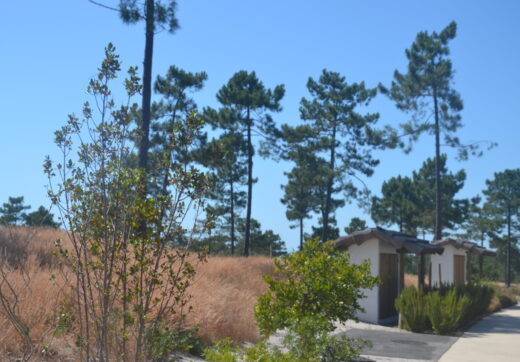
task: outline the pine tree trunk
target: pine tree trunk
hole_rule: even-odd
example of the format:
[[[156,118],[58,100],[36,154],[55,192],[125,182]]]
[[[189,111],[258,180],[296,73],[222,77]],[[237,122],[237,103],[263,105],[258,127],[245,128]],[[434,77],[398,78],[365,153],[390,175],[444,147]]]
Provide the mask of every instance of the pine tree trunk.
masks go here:
[[[334,124],[332,132],[332,142],[330,152],[330,161],[329,165],[331,174],[328,181],[327,188],[325,208],[323,216],[322,243],[327,241],[329,218],[331,203],[332,191],[334,179],[335,157],[335,150],[336,144],[335,140],[336,134],[336,123],[334,120]]]
[[[299,249],[300,251],[303,250],[303,218],[301,218],[299,219],[300,233],[300,245]]]
[[[154,0],[146,0],[146,27],[145,50],[143,66],[143,82],[142,105],[142,117],[140,131],[140,139],[138,161],[139,168],[146,171],[148,167],[149,134],[151,111],[151,82],[153,49],[154,35]]]
[[[151,117],[150,111],[151,107],[151,81],[153,52],[154,30],[154,0],[146,0],[146,23],[145,50],[143,66],[143,85],[142,108],[142,117],[140,131],[140,139],[138,159],[138,165],[142,173],[141,196],[144,200],[147,194],[147,182],[148,160],[150,119]],[[136,361],[140,361],[144,359],[144,354],[143,347],[144,343],[145,321],[145,315],[139,314],[139,325],[136,343]],[[139,231],[144,237],[146,234],[146,224],[143,219],[139,226]],[[143,280],[141,276],[141,284],[140,286],[141,294],[144,289]],[[143,301],[143,295],[137,297]]]
[[[244,252],[244,256],[249,256],[250,246],[250,234],[251,214],[252,192],[252,187],[253,179],[252,175],[253,161],[253,151],[251,135],[250,109],[248,107],[247,112],[247,131],[248,153],[248,188],[247,203],[246,218],[245,235]]]
[[[438,102],[436,89],[434,87],[434,93],[433,97],[434,103],[435,129],[435,223],[434,240],[438,240],[442,239],[442,221],[441,188],[440,156],[440,130]]]
[[[512,217],[510,208],[508,208],[507,230],[508,236],[507,240],[506,261],[506,266],[505,281],[506,287],[510,287],[511,281],[511,269],[510,265],[511,243],[511,217]]]
[[[234,193],[233,180],[231,180],[230,183],[230,210],[231,214],[230,218],[231,226],[231,255],[234,255],[235,249],[235,230],[234,209]]]

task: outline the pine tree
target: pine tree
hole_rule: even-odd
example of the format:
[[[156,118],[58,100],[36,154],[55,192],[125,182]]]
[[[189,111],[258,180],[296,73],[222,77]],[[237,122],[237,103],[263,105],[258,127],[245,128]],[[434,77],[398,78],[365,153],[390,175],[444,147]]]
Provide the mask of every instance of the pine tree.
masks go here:
[[[146,0],[143,4],[134,0],[120,0],[119,4],[120,16],[123,22],[129,24],[134,24],[144,20],[145,24],[145,45],[143,65],[142,109],[140,122],[138,164],[139,168],[145,171],[148,170],[148,153],[150,145],[149,140],[151,117],[152,75],[152,71],[154,44],[154,35],[158,28],[162,28],[171,33],[178,29],[179,25],[176,16],[176,8],[177,4],[176,0],[169,0],[165,1],[157,0]]]
[[[511,259],[512,249],[516,250],[516,240],[514,236],[514,231],[518,231],[520,207],[520,169],[507,169],[503,171],[495,173],[493,180],[486,180],[487,187],[483,192],[486,197],[486,201],[484,206],[490,216],[494,219],[498,226],[497,234],[505,232],[505,236],[499,238],[504,240],[505,248],[500,248],[505,250],[506,257],[505,270],[505,284],[509,287],[511,283]]]
[[[462,226],[464,232],[460,236],[469,240],[475,240],[480,242],[480,246],[484,247],[484,242],[489,239],[490,235],[496,234],[498,228],[497,221],[488,215],[488,211],[482,204],[482,197],[478,195],[469,200],[469,204],[467,216]],[[480,254],[478,262],[480,279],[483,279],[484,256]]]
[[[338,73],[323,70],[321,77],[317,80],[309,78],[307,86],[311,99],[301,98],[300,116],[310,126],[314,133],[315,145],[315,151],[327,164],[327,171],[320,173],[325,185],[321,206],[321,240],[325,241],[337,233],[329,234],[329,228],[335,209],[345,204],[343,199],[334,199],[333,195],[344,192],[347,199],[359,197],[361,193],[353,181],[358,178],[359,174],[368,176],[372,175],[374,167],[379,163],[372,156],[371,150],[382,143],[383,133],[372,128],[378,120],[379,115],[368,113],[363,115],[357,112],[356,108],[360,106],[366,106],[376,94],[376,89],[366,89],[364,82],[348,84],[345,78]]]
[[[237,132],[246,134],[247,149],[247,200],[245,226],[245,238],[243,255],[248,256],[250,252],[251,226],[252,195],[254,179],[253,176],[253,157],[255,153],[255,149],[252,137],[255,135],[260,135],[266,138],[266,142],[273,141],[277,134],[275,124],[268,111],[275,112],[281,111],[280,101],[285,93],[284,85],[278,85],[272,90],[266,89],[264,85],[257,77],[255,72],[239,71],[233,75],[231,79],[218,91],[217,96],[218,101],[237,116],[232,118],[232,122],[228,124],[221,124],[222,129],[235,129]]]
[[[169,179],[169,171],[171,164],[175,161],[179,162],[187,170],[189,164],[194,162],[196,157],[196,151],[205,141],[205,134],[200,132],[195,135],[190,133],[195,129],[188,124],[191,117],[197,110],[197,104],[188,94],[202,88],[207,77],[206,72],[193,73],[185,71],[174,66],[170,66],[166,76],[158,76],[155,83],[155,92],[162,96],[160,101],[153,104],[153,114],[150,133],[150,150],[149,154],[150,160],[149,180],[156,180],[156,182],[150,182],[150,192],[155,192],[159,195],[166,195]],[[163,174],[157,174],[157,170],[163,170]],[[194,142],[186,142],[187,138]]]
[[[286,205],[286,216],[288,220],[298,222],[290,226],[292,228],[299,227],[300,250],[303,250],[304,234],[304,219],[311,218],[311,213],[319,211],[319,184],[323,179],[320,174],[326,171],[326,166],[321,158],[315,156],[313,149],[312,129],[306,125],[302,125],[295,127],[291,127],[287,125],[282,125],[282,146],[280,151],[280,155],[282,159],[292,162],[294,165],[291,171],[284,173],[287,178],[287,183],[281,186],[285,194],[281,200],[282,204]]]
[[[377,224],[390,226],[396,224],[401,232],[416,234],[418,225],[417,221],[418,207],[417,193],[415,189],[412,179],[408,177],[399,175],[384,182],[381,189],[382,197],[372,197],[371,214],[372,218]]]
[[[405,134],[409,136],[409,144],[407,151],[411,150],[413,143],[424,133],[433,134],[435,138],[435,225],[434,234],[435,239],[442,239],[442,228],[445,226],[441,200],[443,192],[441,182],[441,166],[440,159],[441,133],[444,137],[444,144],[458,149],[460,159],[466,159],[469,154],[480,156],[481,152],[479,142],[464,146],[456,135],[456,131],[463,126],[460,114],[463,108],[463,102],[458,92],[453,89],[453,74],[452,63],[449,57],[450,50],[448,46],[449,41],[455,38],[457,27],[455,22],[451,22],[448,26],[439,33],[435,32],[429,33],[425,31],[418,33],[411,47],[405,53],[408,60],[407,72],[403,74],[396,70],[390,89],[382,88],[396,104],[399,109],[412,115],[411,119],[401,125]],[[429,121],[433,115],[433,122]],[[494,146],[493,142],[490,147]]]
[[[23,222],[27,215],[24,211],[30,209],[30,206],[24,204],[24,199],[23,195],[18,197],[9,197],[7,203],[3,203],[2,207],[0,207],[0,225],[19,225]]]
[[[413,172],[412,180],[414,185],[416,203],[416,210],[418,217],[417,226],[425,231],[430,231],[435,234],[437,205],[435,186],[437,182],[437,167],[439,167],[440,183],[443,192],[440,201],[444,216],[443,223],[446,229],[454,229],[463,223],[466,217],[469,203],[468,199],[455,199],[456,194],[463,188],[466,177],[465,170],[460,170],[455,173],[450,173],[446,165],[447,156],[443,153],[437,162],[433,159],[428,158],[419,170]]]
[[[344,230],[347,234],[351,234],[357,231],[361,231],[367,229],[368,227],[366,221],[358,217],[353,217],[350,221],[348,226],[345,227]]]
[[[41,205],[36,211],[29,213],[24,217],[24,221],[25,225],[30,226],[37,226],[44,227],[57,228],[61,225],[59,223],[54,221],[54,216],[50,211]]]
[[[260,224],[256,219],[252,218],[251,221],[251,229],[250,233],[251,237],[251,244],[250,253],[253,255],[266,255],[272,257],[276,257],[287,254],[285,242],[281,239],[279,235],[270,230],[263,231]],[[238,227],[238,231],[244,237],[240,238],[245,242],[246,223],[244,219],[239,219]]]
[[[211,186],[208,197],[209,199],[214,201],[214,205],[209,205],[206,211],[209,217],[220,219],[221,227],[217,230],[221,233],[227,229],[229,237],[224,238],[230,241],[231,255],[235,255],[236,237],[236,228],[237,220],[240,210],[244,208],[246,204],[246,193],[241,189],[246,183],[247,167],[246,163],[247,157],[247,145],[242,135],[231,131],[227,131],[220,135],[220,137],[213,140],[200,150],[199,162],[209,169],[212,179]]]

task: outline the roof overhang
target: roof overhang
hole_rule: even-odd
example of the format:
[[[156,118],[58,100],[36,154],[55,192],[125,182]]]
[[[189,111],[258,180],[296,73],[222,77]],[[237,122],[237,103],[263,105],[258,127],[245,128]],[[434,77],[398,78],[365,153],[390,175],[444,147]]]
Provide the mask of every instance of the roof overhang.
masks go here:
[[[334,241],[334,247],[339,250],[344,250],[355,244],[360,245],[366,241],[375,238],[391,245],[399,252],[419,254],[442,254],[444,250],[441,246],[434,245],[425,240],[420,239],[415,236],[399,232],[388,230],[378,227],[355,232],[347,236],[341,237]]]
[[[478,255],[491,256],[495,257],[497,254],[493,251],[480,246],[477,244],[468,240],[460,239],[447,238],[447,239],[438,240],[434,242],[434,244],[443,247],[447,245],[451,245],[457,249],[463,249],[468,253],[474,255]]]

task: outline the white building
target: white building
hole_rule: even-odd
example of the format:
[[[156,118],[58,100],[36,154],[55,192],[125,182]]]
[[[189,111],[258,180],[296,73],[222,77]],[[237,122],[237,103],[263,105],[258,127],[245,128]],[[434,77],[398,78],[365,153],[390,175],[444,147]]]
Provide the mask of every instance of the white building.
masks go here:
[[[360,302],[360,306],[366,311],[358,313],[358,318],[363,321],[377,324],[394,319],[397,315],[395,308],[395,300],[404,286],[404,275],[405,253],[413,253],[419,255],[421,261],[419,268],[422,275],[419,279],[424,280],[424,254],[442,253],[443,249],[411,235],[410,235],[377,227],[356,232],[350,235],[338,238],[335,242],[335,248],[339,250],[348,250],[352,264],[360,264],[367,260],[371,262],[371,272],[373,276],[379,276],[382,281],[381,285],[377,286],[370,290],[364,290],[365,297]]]
[[[445,251],[440,255],[432,255],[431,260],[431,282],[433,286],[438,286],[442,284],[447,284],[462,285],[468,282],[468,262],[472,256],[496,256],[495,252],[479,246],[472,242],[465,240],[448,238],[434,242],[435,245],[443,247]],[[480,266],[482,259],[480,258]]]

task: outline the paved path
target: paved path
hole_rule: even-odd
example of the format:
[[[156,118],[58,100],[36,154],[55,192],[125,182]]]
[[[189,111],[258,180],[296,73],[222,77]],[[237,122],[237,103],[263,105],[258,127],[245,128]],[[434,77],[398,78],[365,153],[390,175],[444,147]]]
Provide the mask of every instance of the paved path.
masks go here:
[[[366,361],[435,361],[439,359],[457,339],[457,337],[444,336],[440,336],[429,334],[407,333],[389,329],[385,330],[369,330],[368,329],[352,329],[344,332],[348,337],[366,339],[372,342],[372,347],[363,349],[362,355]]]
[[[520,306],[517,305],[488,316],[477,323],[467,331],[463,335],[441,358],[439,362],[494,361],[500,362],[513,361],[520,361]]]

